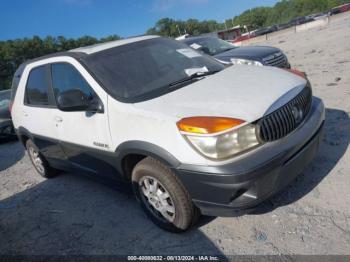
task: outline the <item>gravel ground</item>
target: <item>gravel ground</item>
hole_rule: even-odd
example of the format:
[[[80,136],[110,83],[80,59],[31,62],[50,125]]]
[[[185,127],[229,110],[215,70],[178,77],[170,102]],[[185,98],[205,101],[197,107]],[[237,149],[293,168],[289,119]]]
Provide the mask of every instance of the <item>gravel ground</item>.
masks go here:
[[[116,190],[110,186],[92,180],[78,174],[64,174],[54,179],[48,180],[41,179],[35,172],[19,142],[0,143],[0,254],[176,254],[214,254],[218,255],[241,254],[350,254],[350,195],[349,191],[350,179],[350,153],[348,149],[350,137],[350,123],[348,114],[350,110],[350,14],[335,19],[328,27],[296,34],[292,33],[269,40],[265,44],[279,47],[287,53],[293,66],[307,72],[313,86],[314,94],[322,98],[327,108],[325,130],[325,137],[316,158],[292,184],[282,192],[263,204],[255,213],[234,218],[202,218],[198,226],[185,234],[173,234],[162,231],[152,224],[145,216],[130,193]]]

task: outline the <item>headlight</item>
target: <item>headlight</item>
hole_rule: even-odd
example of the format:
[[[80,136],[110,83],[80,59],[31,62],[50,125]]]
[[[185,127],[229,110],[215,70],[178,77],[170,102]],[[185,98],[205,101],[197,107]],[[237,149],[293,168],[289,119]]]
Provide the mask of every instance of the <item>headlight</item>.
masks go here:
[[[231,59],[232,64],[237,65],[248,65],[259,66],[263,66],[263,64],[261,62],[257,61],[242,59]]]
[[[256,136],[255,129],[255,125],[251,124],[245,124],[243,121],[233,126],[227,125],[226,126],[227,131],[220,131],[213,134],[207,132],[203,133],[194,132],[190,133],[187,131],[181,133],[186,137],[186,138],[189,143],[200,153],[205,156],[212,159],[219,160],[229,158],[247,151],[257,146],[259,142]],[[206,121],[206,126],[213,126],[213,121],[217,121],[223,118],[210,118]],[[199,127],[202,130],[206,130],[203,124],[204,121],[201,123],[197,122],[196,130],[200,130]],[[178,123],[179,130],[185,131],[181,129],[181,119]],[[202,124],[201,128],[198,124]],[[237,120],[236,118],[231,120]],[[207,118],[203,117],[205,119],[209,118]]]

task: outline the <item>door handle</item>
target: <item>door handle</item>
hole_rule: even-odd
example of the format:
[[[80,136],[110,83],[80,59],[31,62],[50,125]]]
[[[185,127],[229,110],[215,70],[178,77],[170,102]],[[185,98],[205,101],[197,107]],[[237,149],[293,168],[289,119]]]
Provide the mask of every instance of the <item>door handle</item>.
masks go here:
[[[26,118],[28,115],[29,114],[25,111],[23,111],[23,114]]]
[[[60,116],[55,116],[55,122],[61,123],[62,121],[63,123],[63,118],[59,117]]]

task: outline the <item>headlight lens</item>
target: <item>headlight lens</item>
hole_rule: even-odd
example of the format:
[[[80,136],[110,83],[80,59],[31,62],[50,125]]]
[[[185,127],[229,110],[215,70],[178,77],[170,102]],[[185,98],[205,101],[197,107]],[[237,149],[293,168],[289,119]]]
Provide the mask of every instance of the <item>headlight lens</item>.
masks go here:
[[[236,129],[217,135],[210,136],[192,135],[185,134],[188,140],[194,147],[197,150],[206,157],[218,160],[228,158],[233,156],[244,152],[258,145],[259,142],[256,136],[255,130],[255,126],[252,124],[247,124]]]
[[[252,60],[240,59],[231,59],[232,64],[237,65],[248,65],[259,66],[263,66],[263,64],[261,62]]]

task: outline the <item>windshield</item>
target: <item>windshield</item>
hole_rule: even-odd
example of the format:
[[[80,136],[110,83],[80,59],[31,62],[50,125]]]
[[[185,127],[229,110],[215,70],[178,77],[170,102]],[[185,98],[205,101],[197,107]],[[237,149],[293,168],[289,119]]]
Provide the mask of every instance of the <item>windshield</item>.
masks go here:
[[[212,37],[207,37],[205,38],[189,39],[185,42],[190,46],[195,49],[201,50],[202,51],[207,54],[212,56],[232,49],[236,48],[234,45],[218,38]]]
[[[155,38],[149,40],[141,41],[105,50],[82,58],[83,63],[87,66],[106,90],[110,94],[118,100],[125,102],[135,102],[142,101],[156,97],[184,86],[172,85],[175,82],[190,76],[189,72],[204,68],[209,72],[223,70],[224,66],[214,60],[195,51],[184,44],[177,41],[164,38]]]

